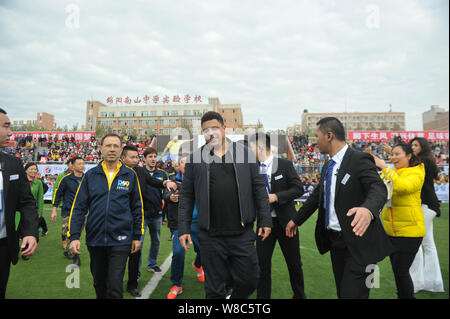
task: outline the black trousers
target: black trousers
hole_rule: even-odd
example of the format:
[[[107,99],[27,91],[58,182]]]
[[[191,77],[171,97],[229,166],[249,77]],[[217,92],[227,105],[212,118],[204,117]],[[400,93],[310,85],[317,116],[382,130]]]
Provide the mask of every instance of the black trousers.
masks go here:
[[[300,250],[299,232],[292,238],[287,237],[285,234],[285,230],[280,224],[277,218],[272,218],[273,227],[270,235],[263,242],[258,236],[256,244],[260,270],[260,277],[257,290],[257,299],[271,299],[271,261],[277,239],[278,241],[287,265],[289,273],[290,283],[294,294],[292,298],[299,299],[307,298],[304,291],[304,282],[301,259]]]
[[[390,255],[390,259],[397,287],[397,294],[399,299],[414,299],[414,289],[413,282],[410,275],[409,270],[413,262],[419,248],[422,242],[423,237],[389,237],[394,247],[394,252]]]
[[[125,271],[127,259],[130,253],[131,245],[127,245],[125,246],[120,246],[98,247],[88,246],[90,257],[90,267],[93,278],[97,299],[123,299],[123,279]]]
[[[48,231],[47,225],[45,220],[43,216],[41,214],[41,217],[39,217],[39,226],[37,226],[42,228],[42,232],[44,232],[44,233]]]
[[[256,235],[251,227],[248,227],[243,234],[235,236],[224,236],[214,237],[209,235],[207,231],[200,230],[199,235],[199,242],[201,250],[202,265],[205,275],[205,293],[207,299],[220,299],[226,297],[225,288],[225,281],[229,282],[231,277],[233,291],[231,297],[233,299],[246,299],[253,293],[257,286],[259,277],[259,269],[255,243],[255,239]]]
[[[347,248],[341,232],[336,232],[328,229],[327,233],[331,242],[331,250],[330,250],[332,266],[335,279],[335,281],[338,299],[369,299],[370,287],[366,283],[367,278],[372,272],[366,272],[366,265],[361,265],[357,263]]]
[[[3,238],[5,239],[0,239],[0,299],[4,299],[5,297],[7,284],[9,276],[10,271],[11,261],[8,248],[7,238]]]
[[[138,285],[138,284],[139,262],[141,257],[141,250],[139,250],[135,253],[129,255],[128,264],[128,276],[127,289],[137,289]]]

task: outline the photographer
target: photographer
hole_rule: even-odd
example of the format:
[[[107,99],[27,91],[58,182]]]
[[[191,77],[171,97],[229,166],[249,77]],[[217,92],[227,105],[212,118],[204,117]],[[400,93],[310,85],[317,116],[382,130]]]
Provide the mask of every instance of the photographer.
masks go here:
[[[173,285],[166,299],[174,299],[183,292],[182,286],[185,260],[185,251],[180,242],[178,236],[178,190],[180,189],[184,174],[186,159],[187,155],[182,154],[178,159],[179,163],[179,172],[175,175],[174,180],[178,187],[176,191],[165,190],[163,196],[164,201],[168,206],[168,225],[173,235],[173,249],[171,273],[171,280]],[[200,260],[200,253],[198,239],[198,233],[197,210],[195,206],[194,208],[191,227],[190,229],[192,238],[194,245],[194,249],[197,254],[193,266],[196,271],[198,280],[204,283],[204,275]]]

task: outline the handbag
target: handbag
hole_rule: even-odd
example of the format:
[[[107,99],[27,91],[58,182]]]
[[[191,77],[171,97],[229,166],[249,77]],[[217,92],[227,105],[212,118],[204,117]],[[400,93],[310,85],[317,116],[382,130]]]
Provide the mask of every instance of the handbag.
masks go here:
[[[392,207],[392,203],[393,187],[393,181],[385,178],[387,177],[385,176],[384,175],[382,179],[385,186],[386,186],[387,192],[387,197],[385,205],[387,207]]]

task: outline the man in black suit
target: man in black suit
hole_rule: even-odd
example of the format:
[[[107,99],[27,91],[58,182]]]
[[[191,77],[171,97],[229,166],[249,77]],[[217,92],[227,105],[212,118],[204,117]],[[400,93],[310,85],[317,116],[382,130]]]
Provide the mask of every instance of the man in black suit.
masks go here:
[[[323,254],[330,251],[338,298],[368,298],[371,284],[369,275],[374,268],[367,266],[376,264],[390,254],[392,247],[379,219],[379,214],[384,205],[387,195],[387,190],[379,176],[372,157],[368,154],[351,149],[345,142],[345,130],[342,124],[337,118],[329,117],[319,120],[315,132],[317,144],[321,153],[328,154],[331,158],[324,166],[319,184],[295,216],[288,224],[286,228],[286,235],[290,237],[295,235],[298,226],[305,222],[318,208],[319,212],[315,232],[316,242],[319,252]]]
[[[14,266],[18,262],[19,240],[15,225],[15,217],[16,211],[21,211],[21,217],[20,221],[22,230],[23,238],[21,247],[23,256],[29,256],[33,255],[37,246],[38,232],[38,216],[36,203],[31,192],[30,186],[25,174],[23,166],[20,160],[12,156],[5,154],[0,151],[0,299],[5,298],[6,288],[9,276],[11,262]],[[11,123],[5,111],[0,108],[0,147],[3,148],[7,146],[9,139],[12,134],[11,129]]]
[[[306,298],[304,291],[304,284],[301,260],[299,236],[297,232],[292,238],[285,236],[285,228],[287,224],[294,216],[296,212],[295,208],[294,199],[301,197],[304,192],[301,182],[291,162],[281,158],[277,158],[272,155],[270,137],[268,134],[258,133],[249,137],[249,146],[255,154],[261,168],[261,173],[265,179],[271,212],[273,228],[271,233],[264,242],[258,237],[256,244],[260,269],[260,277],[257,290],[257,298],[262,299],[269,299],[271,296],[271,260],[277,239],[284,256],[288,268],[291,286],[294,294],[292,298]]]

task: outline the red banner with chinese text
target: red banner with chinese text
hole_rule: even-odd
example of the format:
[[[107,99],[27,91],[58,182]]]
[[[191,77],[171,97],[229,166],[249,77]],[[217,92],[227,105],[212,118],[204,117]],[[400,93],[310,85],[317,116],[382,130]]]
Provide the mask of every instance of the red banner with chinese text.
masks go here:
[[[48,140],[51,136],[54,140],[55,136],[59,141],[66,137],[70,138],[74,137],[75,141],[90,141],[91,137],[95,137],[95,131],[77,132],[37,132],[17,131],[13,131],[10,140],[13,141],[17,137],[23,137],[32,136],[32,140],[37,139],[44,137]]]
[[[446,131],[348,131],[348,140],[382,141],[387,141],[391,140],[395,136],[400,136],[403,141],[408,141],[416,137],[423,137],[428,140],[433,141],[444,141],[449,139],[449,133]]]

